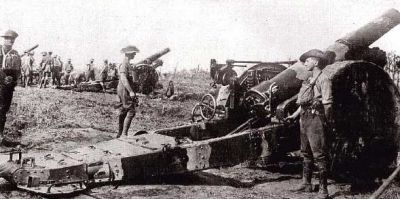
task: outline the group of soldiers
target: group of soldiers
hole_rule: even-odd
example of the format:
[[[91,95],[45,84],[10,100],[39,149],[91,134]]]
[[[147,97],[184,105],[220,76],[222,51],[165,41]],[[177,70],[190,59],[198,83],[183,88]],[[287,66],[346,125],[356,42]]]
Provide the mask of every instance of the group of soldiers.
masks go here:
[[[69,85],[71,84],[75,85],[86,81],[95,81],[95,72],[94,59],[90,59],[89,63],[86,65],[86,69],[84,72],[80,72],[74,71],[74,67],[70,58],[65,63],[61,60],[61,56],[55,55],[51,52],[42,52],[42,57],[37,67],[35,66],[34,52],[25,52],[21,59],[21,83],[24,87],[29,86],[33,84],[33,80],[36,79],[36,83],[40,83],[40,88],[46,88],[47,84],[51,80],[53,86]],[[100,68],[100,76],[101,84],[104,85],[104,82],[118,79],[118,74],[115,63],[109,63],[108,60],[104,60],[104,64]]]

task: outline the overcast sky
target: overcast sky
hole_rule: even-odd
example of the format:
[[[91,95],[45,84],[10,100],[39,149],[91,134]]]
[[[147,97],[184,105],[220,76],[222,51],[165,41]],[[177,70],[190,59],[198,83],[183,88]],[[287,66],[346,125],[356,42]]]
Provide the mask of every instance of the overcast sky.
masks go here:
[[[136,45],[141,51],[137,56],[137,61],[167,47],[171,48],[171,52],[163,57],[164,62],[163,71],[169,70],[198,67],[208,68],[210,58],[216,58],[220,63],[228,59],[247,60],[280,61],[290,59],[297,59],[300,54],[312,48],[325,48],[341,36],[363,25],[391,8],[400,9],[400,1],[396,0],[378,1],[374,0],[364,1],[358,0],[328,1],[296,0],[292,1],[276,0],[253,1],[249,0],[171,0],[165,1],[102,0],[0,0],[0,32],[13,28],[19,35],[14,46],[19,52],[36,44],[41,46],[34,52],[51,51],[65,59],[72,58],[74,64],[81,66],[93,57],[96,64],[101,64],[104,57],[114,62],[121,62],[120,49],[129,44]],[[400,26],[394,29],[373,45],[388,51],[400,51]]]

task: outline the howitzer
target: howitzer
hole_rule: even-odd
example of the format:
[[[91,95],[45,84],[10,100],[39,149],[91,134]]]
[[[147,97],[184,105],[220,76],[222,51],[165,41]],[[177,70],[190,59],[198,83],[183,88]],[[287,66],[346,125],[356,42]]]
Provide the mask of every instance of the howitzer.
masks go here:
[[[21,56],[24,56],[28,53],[32,52],[34,50],[39,47],[39,44],[36,45],[28,49],[24,50],[24,54]]]
[[[164,63],[159,58],[164,55],[171,51],[170,50],[169,48],[165,48],[165,49],[148,57],[145,59],[134,64],[133,65],[133,66],[138,78],[137,82],[139,83],[139,92],[144,94],[148,94],[152,92],[155,88],[157,83],[158,83],[159,77],[156,68],[162,65]]]
[[[136,66],[142,64],[151,64],[158,59],[169,52],[170,52],[170,49],[169,48],[165,48],[165,49],[146,58],[145,59],[138,62],[133,65]]]
[[[298,108],[292,103],[302,81],[308,74],[299,62],[288,68],[275,64],[259,64],[251,67],[239,77],[232,78],[231,84],[227,84],[220,92],[226,91],[225,95],[218,96],[221,102],[214,100],[212,95],[208,95],[198,107],[206,115],[218,115],[212,109],[222,105],[225,116],[220,118],[207,118],[211,121],[202,121],[188,125],[151,131],[152,132],[140,131],[133,136],[122,139],[114,139],[93,145],[54,154],[37,154],[12,160],[0,165],[0,168],[6,168],[0,174],[19,189],[46,195],[68,194],[85,190],[88,185],[134,179],[145,179],[151,176],[155,176],[197,171],[216,167],[234,165],[245,161],[262,159],[265,163],[288,152],[299,149],[299,136],[298,125],[280,121],[278,116],[279,109],[290,113]],[[348,176],[375,176],[380,174],[396,156],[400,125],[400,95],[389,76],[376,64],[362,60],[344,60],[328,65],[324,70],[332,80],[333,106],[336,132],[332,132],[333,142],[331,148],[333,164],[330,166],[332,171],[340,171]],[[222,65],[212,76],[225,69],[227,65]],[[217,64],[215,60],[211,62],[213,68]],[[400,18],[400,13],[391,17]],[[273,86],[278,85],[276,92]],[[283,72],[276,75],[279,70]]]

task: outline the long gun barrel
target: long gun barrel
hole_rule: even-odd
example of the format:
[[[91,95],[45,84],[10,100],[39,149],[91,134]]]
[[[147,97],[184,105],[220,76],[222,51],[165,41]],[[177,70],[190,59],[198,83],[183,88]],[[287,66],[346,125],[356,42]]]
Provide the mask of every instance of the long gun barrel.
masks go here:
[[[27,53],[31,52],[32,51],[38,47],[39,47],[39,44],[36,44],[36,45],[28,49],[24,50],[24,54],[21,56],[23,56]]]
[[[170,52],[170,49],[169,48],[165,48],[165,49],[148,57],[145,59],[140,61],[133,65],[146,64],[152,64],[153,62],[169,52]]]
[[[336,54],[335,60],[337,61],[346,59],[347,54],[361,49],[366,48],[385,34],[391,29],[400,23],[400,13],[394,9],[390,9],[381,16],[369,23],[339,39],[332,45],[326,49],[332,51]],[[305,70],[304,65],[300,62],[293,65],[273,78],[267,81],[265,81],[250,89],[249,94],[257,96],[267,100],[267,95],[270,85],[274,83],[279,87],[279,92],[276,93],[273,100],[273,104],[278,104],[298,93],[302,83],[302,81],[311,76],[311,72]]]

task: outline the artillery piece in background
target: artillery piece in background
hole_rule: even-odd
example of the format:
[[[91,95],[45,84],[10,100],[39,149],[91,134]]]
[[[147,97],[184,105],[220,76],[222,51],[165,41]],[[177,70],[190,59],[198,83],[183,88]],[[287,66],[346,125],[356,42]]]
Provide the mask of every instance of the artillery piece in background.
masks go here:
[[[331,55],[330,64],[324,70],[332,80],[334,124],[331,134],[332,142],[330,154],[332,161],[331,170],[334,177],[356,180],[370,181],[377,177],[381,177],[387,169],[394,161],[399,150],[400,126],[400,96],[396,87],[386,72],[382,69],[386,63],[386,53],[378,48],[368,47],[391,29],[400,23],[400,14],[397,10],[391,9],[378,18],[355,31],[338,40],[326,49]],[[260,64],[249,68],[244,74],[238,77],[233,68],[233,63],[245,63],[243,62],[227,61],[227,64],[217,64],[216,60],[211,60],[210,72],[215,84],[221,85],[216,101],[210,94],[204,96],[201,102],[193,108],[194,120],[206,120],[206,123],[228,123],[233,132],[240,132],[246,129],[254,129],[260,126],[276,126],[277,130],[264,134],[263,149],[260,156],[261,160],[274,161],[291,150],[300,148],[299,139],[298,121],[291,123],[284,122],[284,118],[297,109],[296,100],[302,81],[310,77],[312,72],[306,71],[301,62],[278,62],[274,63],[246,62]],[[279,65],[280,63],[293,64],[286,69]],[[218,113],[222,113],[222,117],[215,117]],[[281,72],[276,73],[273,69]]]
[[[135,135],[121,139],[115,139],[63,152],[30,154],[24,158],[20,152],[11,151],[6,161],[0,163],[0,175],[19,189],[45,195],[58,195],[76,193],[84,190],[91,185],[127,180],[147,179],[156,176],[197,171],[224,166],[232,166],[248,160],[271,160],[285,156],[286,152],[299,150],[298,124],[294,123],[286,123],[281,120],[296,109],[295,99],[303,80],[312,74],[305,70],[301,62],[297,62],[286,69],[279,64],[292,64],[287,62],[277,63],[262,63],[251,68],[239,77],[231,70],[235,62],[230,61],[225,65],[219,65],[213,60],[211,74],[216,84],[226,85],[225,90],[220,90],[219,103],[227,113],[224,117],[204,118],[208,120],[176,127],[154,130],[150,132],[138,131]],[[324,69],[332,79],[333,85],[332,89],[334,100],[333,105],[336,131],[332,132],[333,138],[331,154],[332,162],[331,169],[334,177],[342,176],[372,180],[376,177],[381,177],[383,173],[396,158],[400,134],[400,94],[387,73],[378,65],[362,57],[352,56],[358,60],[349,60],[350,55],[364,55],[371,54],[368,46],[378,39],[391,29],[400,23],[400,12],[392,9],[372,22],[341,39],[328,48],[336,54],[335,62]],[[199,111],[205,111],[208,104],[202,104]],[[19,158],[13,158],[16,152]],[[5,157],[0,155],[0,160]],[[359,53],[360,50],[367,53]]]
[[[135,72],[137,76],[139,85],[138,92],[145,94],[148,94],[154,91],[159,80],[159,76],[156,70],[158,67],[163,65],[163,61],[159,59],[161,57],[171,51],[170,50],[169,48],[165,48],[165,49],[148,57],[145,59],[134,64],[133,65],[133,69]]]
[[[147,58],[132,65],[132,67],[135,72],[138,84],[138,87],[136,88],[136,92],[144,94],[149,94],[154,91],[157,86],[159,80],[159,76],[156,70],[159,67],[163,65],[163,61],[159,58],[171,51],[169,48],[165,48],[165,49],[148,57]],[[84,82],[77,84],[74,90],[79,92],[83,91],[98,92],[103,92],[103,88],[100,83],[100,81],[96,81],[94,82]],[[104,86],[108,92],[115,92],[118,85],[118,80],[111,80],[105,82]]]

